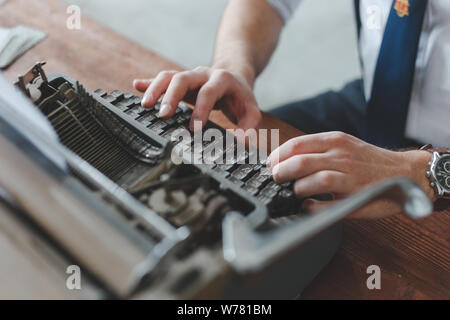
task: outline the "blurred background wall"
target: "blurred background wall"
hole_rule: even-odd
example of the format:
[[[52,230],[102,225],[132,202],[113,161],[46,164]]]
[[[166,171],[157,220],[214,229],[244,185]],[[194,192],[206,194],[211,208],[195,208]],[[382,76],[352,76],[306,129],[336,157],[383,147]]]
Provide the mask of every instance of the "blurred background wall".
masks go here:
[[[260,77],[256,86],[256,95],[261,108],[267,110],[283,103],[312,96],[328,89],[338,89],[346,82],[360,76],[359,63],[356,44],[356,30],[353,13],[352,0],[304,0],[293,18],[285,28],[280,44],[268,67]],[[211,60],[216,31],[227,0],[61,0],[67,3],[80,6],[82,13],[186,68],[192,68],[199,65],[208,65]]]

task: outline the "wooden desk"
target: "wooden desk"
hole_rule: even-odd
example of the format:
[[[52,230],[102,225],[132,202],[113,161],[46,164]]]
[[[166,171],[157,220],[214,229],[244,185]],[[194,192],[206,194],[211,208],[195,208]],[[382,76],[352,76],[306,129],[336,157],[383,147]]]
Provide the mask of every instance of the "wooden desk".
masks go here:
[[[401,216],[375,221],[346,221],[345,226],[345,237],[342,247],[334,259],[304,293],[303,299],[450,299],[450,247],[449,242],[450,212],[441,212],[421,221],[413,221]],[[132,82],[133,78],[150,77],[165,69],[181,69],[180,67],[83,16],[81,30],[73,31],[66,29],[66,6],[56,0],[8,0],[2,4],[0,0],[0,26],[4,27],[24,24],[44,30],[48,33],[48,38],[27,53],[6,71],[6,76],[13,80],[37,61],[48,60],[47,73],[64,73],[79,80],[91,89],[102,88],[110,90],[119,88],[124,91],[132,91]],[[300,134],[299,131],[266,114],[262,126],[268,128],[279,128],[281,142]],[[382,268],[382,290],[369,291],[366,286],[366,268],[374,263]],[[232,126],[217,112],[212,119],[225,127]]]

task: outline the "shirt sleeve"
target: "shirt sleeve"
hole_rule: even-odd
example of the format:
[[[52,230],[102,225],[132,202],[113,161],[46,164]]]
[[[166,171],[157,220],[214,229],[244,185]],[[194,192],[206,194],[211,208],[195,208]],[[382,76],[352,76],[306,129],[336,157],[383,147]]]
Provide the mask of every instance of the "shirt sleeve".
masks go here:
[[[302,0],[266,0],[281,16],[284,20],[286,23],[292,15],[299,4]]]

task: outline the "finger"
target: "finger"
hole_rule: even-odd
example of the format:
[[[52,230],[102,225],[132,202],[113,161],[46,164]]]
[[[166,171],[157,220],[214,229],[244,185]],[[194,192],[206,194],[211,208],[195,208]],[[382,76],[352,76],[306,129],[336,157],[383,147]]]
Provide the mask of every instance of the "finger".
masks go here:
[[[161,104],[160,117],[167,118],[173,116],[177,108],[179,102],[184,98],[188,91],[193,90],[200,87],[208,81],[208,75],[206,72],[190,71],[186,71],[174,75],[166,92]]]
[[[142,106],[146,108],[151,107],[155,105],[159,98],[167,89],[173,77],[178,71],[162,71],[157,76],[151,83],[147,89],[142,100]]]
[[[302,178],[310,175],[318,171],[323,170],[331,170],[338,169],[334,162],[329,157],[327,154],[310,154],[306,155],[296,155],[289,158],[279,163],[273,167],[272,172],[273,177],[276,183],[283,183],[289,181]]]
[[[232,111],[228,107],[224,106],[221,110],[224,114],[232,123],[237,124],[237,118]]]
[[[339,145],[350,136],[340,132],[325,132],[323,133],[305,135],[291,139],[273,151],[269,157],[266,165],[273,168],[277,163],[297,154],[320,153],[326,152],[333,147]]]
[[[194,122],[201,122],[203,128],[206,123],[213,108],[217,101],[221,99],[225,93],[226,84],[220,82],[220,78],[214,74],[207,83],[203,85],[198,94],[194,110],[191,119],[190,128],[194,131]]]
[[[261,112],[259,110],[256,104],[257,103],[251,104],[247,106],[243,106],[246,108],[245,113],[238,121],[238,128],[245,130],[257,128],[257,127],[260,122],[262,118]]]
[[[308,197],[314,195],[331,193],[342,194],[347,193],[351,191],[352,184],[349,180],[347,175],[341,172],[329,170],[324,170],[312,174],[296,181],[293,188],[295,193],[298,197],[303,198]]]
[[[133,85],[135,89],[141,92],[145,92],[153,80],[154,79],[136,79],[133,81]]]

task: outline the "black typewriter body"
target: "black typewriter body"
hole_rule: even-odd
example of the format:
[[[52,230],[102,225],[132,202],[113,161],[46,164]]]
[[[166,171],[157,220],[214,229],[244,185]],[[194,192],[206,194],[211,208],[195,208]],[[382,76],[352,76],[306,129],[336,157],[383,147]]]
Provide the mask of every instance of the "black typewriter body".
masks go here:
[[[126,224],[130,232],[137,234],[146,249],[153,248],[178,233],[180,237],[169,247],[163,260],[174,260],[161,264],[160,270],[152,272],[158,276],[145,272],[138,285],[125,294],[140,298],[217,298],[286,297],[295,296],[299,292],[293,291],[289,292],[277,272],[272,275],[275,285],[265,283],[266,291],[260,292],[260,285],[247,287],[230,268],[223,254],[222,241],[222,220],[228,212],[240,212],[254,229],[268,228],[272,225],[285,224],[301,216],[301,201],[294,196],[291,184],[277,185],[268,173],[264,163],[251,164],[245,163],[249,155],[248,147],[240,157],[235,153],[234,161],[218,164],[182,164],[172,167],[166,150],[178,147],[170,134],[182,128],[187,130],[192,110],[185,103],[180,103],[174,118],[166,120],[158,118],[159,103],[152,109],[141,108],[141,98],[118,90],[108,93],[101,89],[91,92],[64,74],[49,75],[46,83],[40,85],[41,96],[35,103],[48,119],[58,135],[60,142],[72,153],[93,167],[86,170],[87,165],[69,165],[71,173],[82,185],[77,187],[87,188],[95,200],[106,201],[116,216],[122,218],[121,224]],[[156,217],[162,218],[165,232],[160,231],[161,226],[145,223]],[[124,294],[106,283],[106,288],[113,296]],[[218,129],[226,135],[231,134],[211,122],[205,127]],[[105,192],[105,181],[112,189],[117,188],[121,191]],[[99,172],[103,176],[94,182],[92,177]],[[124,203],[129,203],[132,199],[134,205],[123,208]],[[204,151],[215,141],[203,145]],[[279,286],[279,294],[271,290]],[[121,199],[120,193],[126,194],[125,199]]]
[[[48,120],[58,136],[60,142],[56,147],[68,163],[68,171],[64,178],[58,177],[70,191],[84,203],[92,206],[94,214],[101,216],[102,223],[114,226],[115,230],[126,237],[132,250],[138,249],[142,256],[134,260],[121,257],[121,252],[115,252],[108,258],[126,266],[119,275],[126,281],[117,281],[105,270],[103,275],[91,271],[93,283],[98,283],[108,295],[120,297],[147,298],[245,298],[294,297],[299,291],[283,268],[295,269],[295,263],[282,264],[276,263],[271,273],[265,262],[252,266],[250,271],[243,267],[232,268],[233,248],[225,246],[223,230],[225,217],[231,213],[241,216],[251,230],[270,230],[300,219],[304,215],[301,211],[301,200],[294,196],[291,184],[277,185],[265,167],[265,155],[258,154],[256,149],[242,148],[231,133],[209,121],[204,130],[213,128],[220,131],[224,137],[234,141],[232,155],[209,153],[213,160],[207,163],[193,163],[190,149],[194,149],[194,140],[186,144],[173,134],[180,130],[188,131],[192,108],[181,102],[174,117],[170,119],[158,118],[159,103],[152,109],[142,109],[140,97],[117,90],[108,93],[101,89],[90,91],[74,80],[62,74],[46,75],[39,63],[16,83],[31,99]],[[93,255],[86,258],[81,247],[70,254],[74,262],[84,266],[89,270],[105,269],[107,265]],[[265,269],[266,279],[249,285],[247,279],[259,274]],[[185,162],[175,165],[170,158],[175,150]],[[202,141],[203,152],[212,148],[217,140]],[[57,239],[62,248],[73,239]],[[251,152],[256,152],[257,163],[250,163]],[[44,227],[52,237],[52,225]],[[100,245],[99,250],[107,250]]]
[[[91,92],[69,77],[59,74],[46,76],[38,63],[16,83],[31,99],[48,120],[59,138],[59,142],[41,138],[35,128],[23,126],[21,130],[35,136],[35,140],[46,145],[47,149],[64,159],[67,168],[60,168],[10,124],[23,121],[0,106],[0,133],[20,149],[36,166],[34,176],[41,176],[41,170],[47,174],[41,181],[28,180],[29,191],[56,202],[50,213],[40,206],[16,207],[49,239],[49,243],[71,264],[79,265],[86,273],[85,283],[90,290],[83,298],[182,299],[201,298],[210,299],[221,298],[246,299],[292,298],[298,295],[331,259],[340,244],[340,226],[336,223],[350,213],[394,188],[401,190],[406,196],[400,197],[412,216],[424,214],[431,209],[426,196],[411,182],[402,180],[388,181],[343,201],[339,205],[314,215],[301,212],[301,200],[294,196],[291,184],[278,185],[273,181],[264,164],[264,156],[255,164],[247,161],[255,150],[237,147],[239,142],[233,143],[233,156],[222,163],[223,153],[208,153],[214,161],[196,164],[192,160],[192,143],[182,143],[175,133],[180,130],[187,131],[192,109],[181,102],[174,117],[164,120],[157,117],[159,106],[143,110],[140,97],[117,90],[108,93],[101,89]],[[7,190],[17,204],[33,204],[35,200],[7,181]],[[201,142],[205,151],[217,142],[212,139]],[[206,127],[220,130],[225,137],[230,133],[209,122]],[[173,152],[185,161],[179,163],[173,161]],[[413,197],[422,197],[421,201],[413,201]]]
[[[74,100],[62,102],[56,106],[44,101],[41,108],[56,130],[63,144],[121,187],[137,197],[142,202],[149,194],[145,192],[145,177],[165,159],[169,157],[165,150],[170,142],[175,149],[178,141],[174,141],[172,134],[181,129],[187,131],[192,110],[185,104],[181,102],[173,119],[161,119],[157,116],[159,109],[159,102],[154,108],[146,109],[141,107],[141,97],[115,90],[108,94],[100,88],[90,94],[80,85],[60,74],[49,78],[49,84],[61,91],[67,90],[69,96],[78,95]],[[189,183],[206,180],[194,179],[203,176],[209,181],[209,187],[226,195],[229,204],[239,204],[234,208],[246,215],[254,216],[255,224],[261,223],[269,217],[273,218],[301,214],[301,200],[294,196],[291,183],[279,185],[274,182],[269,172],[265,167],[265,159],[258,159],[258,163],[248,164],[249,151],[242,148],[243,153],[238,154],[237,141],[234,142],[234,158],[225,160],[222,154],[211,161],[221,160],[220,164],[195,164],[181,165],[173,177]],[[213,128],[222,132],[225,137],[232,134],[209,121],[205,129]],[[215,141],[202,141],[204,151],[213,146]],[[171,221],[178,227],[189,223]],[[194,139],[190,144],[182,146],[193,149]],[[190,156],[190,151],[182,150],[186,153]],[[167,173],[162,169],[161,174]]]

